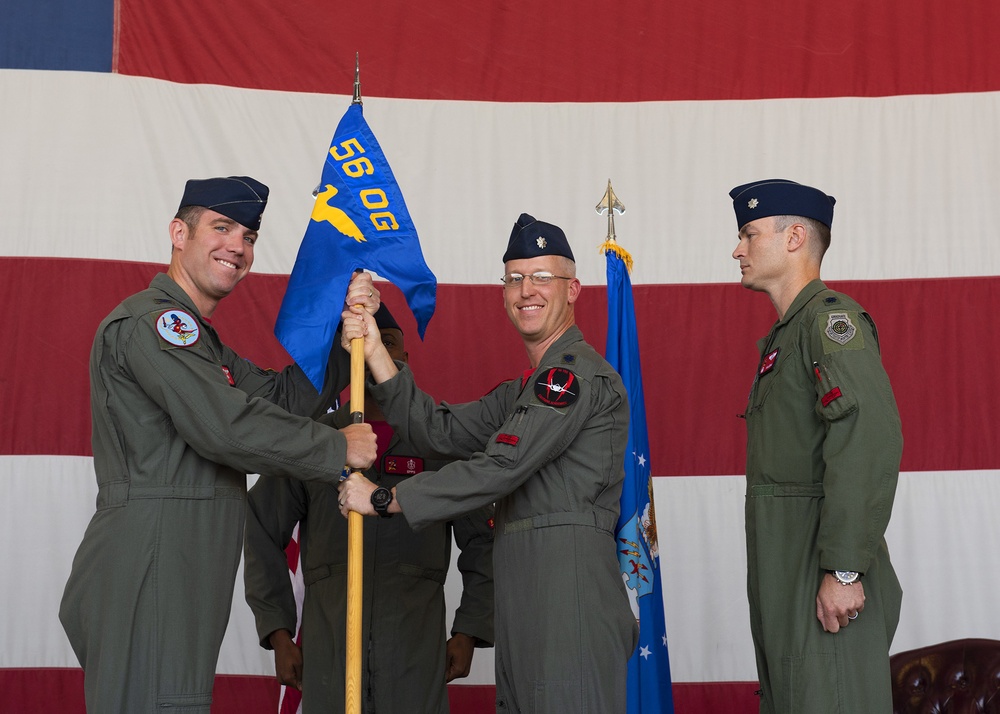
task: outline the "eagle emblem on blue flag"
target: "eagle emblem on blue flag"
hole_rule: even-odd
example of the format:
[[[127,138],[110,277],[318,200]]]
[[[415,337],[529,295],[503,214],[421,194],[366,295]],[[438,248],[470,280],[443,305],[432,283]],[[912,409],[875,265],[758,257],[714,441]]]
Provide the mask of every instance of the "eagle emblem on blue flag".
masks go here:
[[[421,339],[435,308],[436,279],[424,260],[415,228],[398,185],[380,145],[365,120],[360,102],[350,106],[338,125],[326,155],[311,217],[297,255],[275,327],[275,335],[318,390],[322,390],[326,369],[351,276],[358,269],[370,270],[393,283],[402,291],[415,318]]]

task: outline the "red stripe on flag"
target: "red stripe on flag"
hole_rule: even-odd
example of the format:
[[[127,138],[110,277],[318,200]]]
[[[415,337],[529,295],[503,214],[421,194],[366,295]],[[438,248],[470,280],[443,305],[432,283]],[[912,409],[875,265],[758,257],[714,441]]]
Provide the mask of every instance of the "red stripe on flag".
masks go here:
[[[990,91],[1000,89],[1000,45],[991,38],[998,19],[996,0],[931,0],[915,5],[907,0],[845,0],[834,4],[776,0],[764,6],[749,6],[736,0],[618,3],[611,14],[600,0],[538,2],[510,0],[502,4],[441,0],[431,5],[395,1],[352,5],[347,16],[339,3],[275,3],[268,0],[223,0],[219,2],[121,0],[119,72],[174,81],[305,92],[350,92],[357,50],[367,94],[398,98],[540,102],[600,102],[872,96]],[[223,27],[242,43],[218,53],[214,28]],[[330,44],[331,27],[350,32],[350,48]]]
[[[902,416],[905,443],[903,471],[990,469],[1000,467],[1000,449],[990,403],[981,396],[1000,392],[1000,373],[991,362],[1000,351],[1000,331],[982,328],[982,314],[967,306],[1000,304],[1000,277],[830,283],[851,295],[870,311],[878,326],[883,356]],[[754,342],[768,331],[775,314],[767,298],[734,285],[639,285],[634,291],[655,476],[741,474],[744,468],[745,430],[741,415],[759,361]],[[124,297],[146,286],[158,265],[89,260],[0,258],[0,301],[7,309],[6,339],[9,345],[34,345],[32,349],[8,349],[5,368],[13,378],[5,385],[7,409],[0,411],[0,454],[90,455],[88,356],[98,322]],[[424,341],[408,341],[409,360],[421,378],[421,386],[439,399],[458,402],[479,398],[503,379],[517,377],[528,360],[513,328],[476,329],[486,315],[501,321],[495,286],[439,285],[437,311]],[[270,333],[287,279],[282,276],[251,275],[218,309],[212,321],[228,344],[262,366],[281,367],[290,360]],[[607,322],[604,287],[587,287],[576,305],[578,322],[592,344],[603,345]],[[405,333],[416,335],[415,321],[406,309],[393,310]],[[393,286],[383,283],[387,303],[402,306],[402,297]],[[939,345],[948,345],[947,369],[940,368]]]
[[[4,693],[3,710],[25,714],[46,714],[57,711],[61,714],[85,714],[82,670],[45,668],[0,669],[0,692]],[[679,714],[708,714],[718,712],[729,714],[757,714],[759,699],[752,693],[759,687],[756,682],[675,683],[673,687],[675,710]],[[278,706],[278,687],[273,677],[230,675],[216,675],[213,695],[212,714],[273,714]],[[495,707],[495,687],[491,685],[448,685],[451,714],[492,714]]]

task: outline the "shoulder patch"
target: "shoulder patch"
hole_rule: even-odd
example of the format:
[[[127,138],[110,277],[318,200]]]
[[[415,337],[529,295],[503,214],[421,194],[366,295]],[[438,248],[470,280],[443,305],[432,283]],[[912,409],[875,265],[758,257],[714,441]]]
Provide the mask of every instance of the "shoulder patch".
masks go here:
[[[543,403],[550,406],[561,408],[567,407],[576,401],[579,395],[577,376],[567,368],[554,367],[543,371],[538,374],[534,388],[535,396]]]
[[[859,350],[864,348],[864,337],[857,327],[858,313],[854,312],[831,312],[819,314],[818,319],[818,324],[822,337],[824,353],[845,349]]]
[[[182,347],[189,347],[197,343],[200,336],[200,328],[196,319],[184,310],[168,310],[161,313],[156,320],[156,327],[160,337],[170,344]]]
[[[564,363],[571,364],[576,361],[576,355],[569,353],[565,353],[562,358]]]

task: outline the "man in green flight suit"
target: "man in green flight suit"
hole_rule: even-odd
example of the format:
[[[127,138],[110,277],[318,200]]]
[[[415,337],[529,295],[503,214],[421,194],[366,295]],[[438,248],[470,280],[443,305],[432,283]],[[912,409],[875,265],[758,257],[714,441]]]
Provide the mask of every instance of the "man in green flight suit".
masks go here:
[[[475,647],[493,646],[493,506],[489,505],[414,532],[403,518],[365,519],[364,536],[361,711],[382,714],[446,714],[449,710],[446,682],[469,675]],[[246,599],[254,613],[261,645],[274,651],[277,680],[302,691],[302,711],[306,714],[343,710],[345,699],[347,576],[347,521],[339,516],[337,485],[264,476],[249,490],[245,553]],[[395,434],[382,415],[377,402],[366,391],[365,418],[378,436],[378,459],[364,474],[382,486],[393,487],[421,472],[439,469],[448,462],[425,457]],[[301,648],[293,641],[297,611],[284,551],[298,522],[304,593]],[[452,533],[461,551],[457,563],[464,585],[448,641],[444,585],[450,563]],[[383,343],[394,359],[408,362],[403,333],[384,303],[374,315]],[[348,404],[318,420],[335,428],[352,422]]]
[[[572,252],[562,230],[523,213],[513,228],[505,256],[504,305],[527,350],[530,366],[520,377],[504,382],[475,403],[438,405],[415,386],[412,373],[403,363],[394,362],[380,341],[373,321],[354,309],[344,313],[343,342],[365,335],[365,354],[371,377],[368,386],[400,436],[418,448],[457,460],[438,471],[421,473],[391,489],[377,487],[359,475],[351,475],[341,486],[341,512],[357,511],[366,515],[402,513],[414,530],[496,500],[496,523],[494,549],[496,628],[495,667],[498,712],[581,713],[624,714],[627,662],[637,643],[637,629],[617,563],[613,533],[619,514],[629,413],[626,393],[619,375],[585,340],[575,324],[574,305],[581,292]]]
[[[331,353],[323,393],[318,393],[297,365],[278,372],[258,368],[225,345],[209,320],[217,306],[249,272],[269,188],[250,177],[237,176],[188,181],[177,214],[168,226],[172,248],[169,269],[155,276],[148,288],[124,300],[98,327],[90,358],[90,373],[94,463],[98,485],[97,508],[75,557],[60,607],[60,619],[83,669],[87,711],[96,714],[139,714],[178,708],[191,714],[209,714],[217,660],[228,620],[243,538],[247,473],[268,473],[336,484],[345,465],[364,469],[375,460],[377,439],[368,424],[353,425],[339,431],[310,419],[349,381],[349,362],[335,345]],[[369,274],[353,278],[346,298],[374,314],[380,303]]]
[[[901,593],[884,538],[896,490],[902,449],[900,420],[889,380],[883,367],[875,324],[862,307],[848,296],[829,290],[820,279],[820,264],[829,244],[835,199],[816,189],[783,179],[769,179],[739,186],[731,191],[740,237],[732,257],[739,261],[743,287],[767,293],[779,316],[767,337],[758,342],[760,356],[745,416],[748,428],[746,522],[750,618],[761,688],[761,714],[889,714],[892,710],[888,651],[899,619]]]

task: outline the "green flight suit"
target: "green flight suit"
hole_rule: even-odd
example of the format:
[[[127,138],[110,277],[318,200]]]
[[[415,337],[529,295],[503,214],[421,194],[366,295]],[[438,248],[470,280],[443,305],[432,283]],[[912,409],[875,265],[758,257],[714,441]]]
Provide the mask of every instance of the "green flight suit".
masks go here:
[[[209,714],[217,659],[229,616],[243,538],[247,473],[261,472],[336,483],[346,459],[346,441],[339,433],[308,418],[342,388],[349,375],[349,356],[337,345],[332,353],[324,393],[320,395],[296,366],[279,373],[259,369],[224,345],[209,322],[204,320],[184,291],[167,274],[158,274],[147,289],[124,300],[99,326],[91,352],[90,369],[94,464],[98,485],[97,508],[77,552],[61,603],[60,618],[83,669],[87,710],[94,714],[136,714],[170,708],[192,713]]]
[[[495,552],[497,712],[552,714],[617,714],[625,711],[627,661],[635,648],[638,632],[622,580],[613,534],[619,516],[629,413],[627,396],[618,373],[584,341],[575,325],[558,338],[525,383],[520,378],[503,383],[475,403],[435,405],[434,400],[416,388],[411,371],[402,364],[399,376],[369,388],[402,438],[421,450],[457,460],[438,471],[422,473],[398,485],[396,494],[406,519],[415,530],[496,500]]]
[[[457,562],[465,584],[451,633],[461,632],[477,640],[477,646],[493,645],[492,505],[482,507],[448,522],[436,522],[416,534],[402,517],[364,519],[362,635],[362,711],[371,714],[446,714],[449,710],[446,683],[446,614],[444,584],[450,563],[452,530],[461,552]],[[296,607],[284,551],[298,522],[303,577],[306,587],[302,613],[303,691],[302,709],[305,714],[342,711],[345,703],[345,637],[347,589],[347,521],[340,513],[336,485],[313,483],[264,476],[249,490],[244,569],[247,601],[254,613],[261,645],[270,650],[269,635],[280,628],[295,633]],[[379,462],[364,473],[372,481],[391,489],[420,471],[441,468],[446,462],[419,458],[417,451],[394,434]],[[339,428],[350,423],[349,406],[319,420]]]
[[[888,650],[899,619],[901,592],[884,539],[897,484],[902,448],[901,424],[889,380],[882,366],[876,329],[869,315],[854,301],[814,279],[799,293],[784,316],[758,344],[761,356],[746,414],[748,431],[746,522],[750,618],[762,693],[761,714],[890,714],[891,704]],[[863,613],[836,634],[825,633],[816,615],[816,597],[823,575],[830,570],[860,571],[866,599]]]

